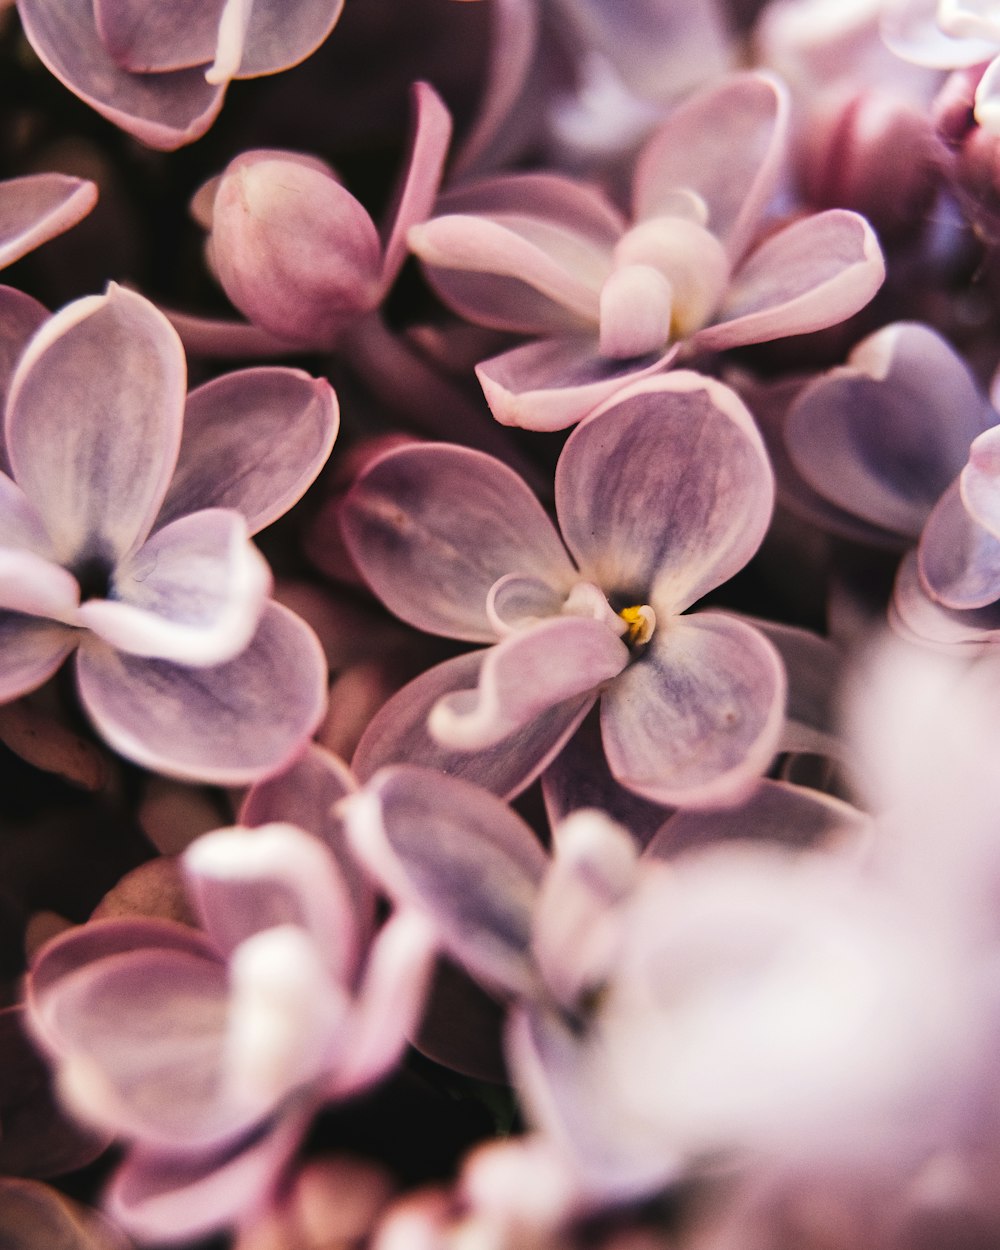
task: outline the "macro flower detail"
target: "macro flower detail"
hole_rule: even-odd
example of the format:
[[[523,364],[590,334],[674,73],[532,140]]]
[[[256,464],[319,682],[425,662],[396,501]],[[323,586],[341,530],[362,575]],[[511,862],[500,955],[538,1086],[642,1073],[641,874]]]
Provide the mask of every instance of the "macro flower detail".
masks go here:
[[[268,600],[271,573],[249,536],[294,503],[326,460],[339,425],[336,400],[328,385],[291,370],[251,370],[215,380],[191,394],[185,411],[185,360],[178,338],[162,314],[140,296],[112,286],[107,293],[72,303],[44,324],[22,355],[10,383],[4,428],[7,474],[0,475],[0,633],[0,697],[6,702],[42,684],[75,649],[79,697],[100,732],[120,753],[160,771],[238,784],[275,769],[298,750],[316,726],[325,705],[325,667],[317,640],[298,617]],[[282,427],[286,441],[271,445]]]
[[[725,612],[685,613],[691,605],[740,569],[752,557],[768,526],[773,498],[772,472],[750,415],[729,389],[705,377],[681,371],[629,385],[572,433],[555,471],[558,533],[522,480],[491,457],[453,446],[408,446],[386,453],[366,469],[345,500],[341,522],[350,553],[374,590],[396,614],[421,629],[491,646],[440,664],[402,690],[376,715],[359,745],[354,767],[364,778],[381,764],[406,760],[458,772],[502,794],[516,792],[542,771],[600,697],[603,750],[619,783],[656,802],[678,804],[733,802],[770,761],[784,718],[785,678],[777,653],[757,630]]]

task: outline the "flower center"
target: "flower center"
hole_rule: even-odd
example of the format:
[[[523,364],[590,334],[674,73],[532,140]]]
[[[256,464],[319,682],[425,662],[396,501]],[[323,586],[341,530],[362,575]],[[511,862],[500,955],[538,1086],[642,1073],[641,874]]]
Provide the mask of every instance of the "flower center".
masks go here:
[[[648,605],[634,605],[621,610],[618,614],[625,623],[627,627],[625,638],[626,643],[632,647],[642,646],[649,642],[654,632],[656,624],[656,618],[654,610]]]
[[[113,568],[112,563],[103,556],[87,556],[70,569],[79,584],[81,603],[94,599],[106,599],[110,597]]]

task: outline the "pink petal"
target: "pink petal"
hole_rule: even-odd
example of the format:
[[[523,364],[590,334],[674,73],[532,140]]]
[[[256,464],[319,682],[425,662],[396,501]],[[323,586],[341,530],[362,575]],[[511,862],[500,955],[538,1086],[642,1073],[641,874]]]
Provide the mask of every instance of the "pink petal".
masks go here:
[[[260,625],[249,646],[234,659],[213,668],[196,668],[123,654],[94,639],[87,639],[77,661],[77,681],[82,702],[103,737],[122,755],[166,775],[230,785],[247,784],[281,769],[301,750],[321,720],[326,704],[326,666],[320,645],[311,630],[292,613],[272,601],[266,605]]]
[[[344,0],[253,0],[246,38],[246,45],[236,77],[248,78],[282,71],[298,64],[318,49],[338,23],[344,7]]]
[[[224,0],[175,0],[169,5],[148,5],[139,0],[93,0],[94,17],[100,42],[119,67],[132,73],[161,72],[208,64],[214,58]]]
[[[624,361],[602,358],[596,337],[550,339],[528,343],[481,362],[476,367],[476,373],[493,415],[501,424],[542,431],[554,431],[576,424],[628,383],[661,372],[677,354],[677,345],[656,356],[638,361]]]
[[[78,611],[80,592],[76,579],[62,567],[30,551],[0,547],[0,610],[22,613],[32,616],[53,618],[72,625]]]
[[[11,264],[36,247],[70,228],[90,212],[97,200],[97,186],[91,181],[55,173],[44,173],[0,181],[0,267]]]
[[[944,650],[952,650],[973,654],[986,645],[1000,640],[1000,605],[993,603],[983,609],[963,610],[950,609],[930,598],[922,584],[919,575],[916,551],[911,551],[904,559],[897,574],[889,616],[893,629],[904,638]]]
[[[604,621],[563,614],[512,634],[486,652],[475,689],[460,689],[441,697],[431,710],[428,721],[430,736],[446,747],[457,750],[478,751],[494,747],[524,729],[551,708],[591,692],[595,694],[604,683],[616,677],[629,662],[629,649]]]
[[[200,667],[218,665],[234,658],[251,642],[271,586],[271,572],[257,549],[250,543],[244,518],[237,512],[213,509],[184,516],[161,529],[115,571],[112,598],[90,599],[77,610],[76,619],[112,646],[131,654]]]
[[[623,785],[656,802],[690,806],[736,803],[768,765],[777,746],[784,715],[785,677],[777,652],[758,632],[737,619],[721,613],[707,612],[670,621],[658,628],[644,654],[603,693],[601,708],[602,735],[611,771]]]
[[[944,607],[962,610],[984,608],[1000,598],[1000,538],[978,524],[968,513],[961,497],[959,483],[955,482],[944,494],[927,521],[918,547],[918,562],[921,580],[926,591]]]
[[[178,517],[206,508],[232,508],[244,514],[252,534],[264,528],[286,512],[304,494],[327,460],[339,430],[340,417],[337,397],[325,379],[315,379],[298,369],[261,367],[223,375],[193,390],[188,397],[177,467],[156,522],[157,529]]]
[[[989,60],[996,50],[996,44],[991,40],[954,38],[943,31],[938,22],[939,0],[894,0],[886,8],[881,25],[882,36],[889,48],[902,58],[917,64],[934,68],[958,68],[976,65]]]
[[[55,673],[79,642],[79,631],[47,620],[12,612],[0,611],[0,702],[8,702],[39,687]]]
[[[968,451],[968,462],[961,472],[961,497],[966,508],[972,518],[995,536],[1000,538],[1000,427],[995,427],[974,438]],[[956,418],[962,410],[956,406],[955,413]]]
[[[403,446],[378,457],[359,478],[347,496],[340,511],[341,527],[350,555],[374,591],[395,614],[420,629],[470,641],[491,642],[497,635],[487,613],[487,598],[496,580],[511,572],[534,576],[568,592],[574,571],[551,522],[526,484],[508,466],[480,452],[447,444]]]
[[[706,227],[723,242],[732,263],[741,258],[775,189],[787,143],[788,95],[779,81],[757,73],[734,74],[694,96],[673,113],[644,148],[637,165],[634,183],[634,210],[637,221],[670,212],[671,196],[678,191],[694,191],[706,205]]]
[[[442,213],[482,215],[501,214],[504,218],[517,215],[561,226],[588,240],[602,253],[613,248],[629,224],[623,215],[597,186],[575,180],[558,173],[535,172],[498,174],[459,184],[443,193],[439,201]]]
[[[584,575],[613,595],[669,613],[680,611],[740,570],[758,548],[770,521],[774,486],[769,462],[749,412],[730,388],[698,374],[682,371],[634,382],[615,395],[571,434],[556,469],[556,513],[566,542]]]
[[[0,413],[6,409],[8,390],[18,361],[30,339],[49,315],[48,310],[36,300],[14,288],[0,285]],[[0,468],[7,472],[8,464],[5,447],[0,449]]]
[[[691,341],[693,347],[720,350],[818,330],[841,322],[866,305],[884,281],[885,267],[877,239],[864,218],[844,210],[834,209],[801,219],[768,238],[736,273],[717,323],[698,332]]]
[[[210,86],[197,68],[164,75],[146,76],[132,74],[117,66],[99,39],[90,0],[23,0],[18,11],[27,38],[46,67],[75,94],[109,120],[152,147],[171,151],[204,135],[222,107],[224,88]]]
[[[112,284],[106,295],[77,300],[52,317],[34,338],[20,361],[11,386],[6,419],[7,449],[15,479],[43,517],[59,560],[66,565],[93,558],[113,564],[145,539],[163,499],[177,456],[182,424],[186,374],[183,348],[166,319],[142,297]]]
[[[571,735],[594,702],[591,693],[548,709],[520,732],[488,749],[476,752],[451,750],[438,744],[430,735],[426,725],[431,710],[441,697],[458,690],[469,689],[476,684],[485,653],[480,651],[455,657],[423,673],[387,701],[371,721],[358,746],[351,766],[362,781],[368,778],[382,766],[395,763],[414,763],[471,781],[507,799],[520,792],[541,773]]]

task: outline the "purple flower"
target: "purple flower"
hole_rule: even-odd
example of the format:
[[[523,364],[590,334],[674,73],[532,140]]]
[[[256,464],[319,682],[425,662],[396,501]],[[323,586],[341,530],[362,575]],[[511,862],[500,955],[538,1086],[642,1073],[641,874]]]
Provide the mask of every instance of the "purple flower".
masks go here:
[[[328,384],[291,369],[255,369],[218,378],[185,397],[185,359],[177,336],[163,316],[142,297],[112,285],[107,294],[76,301],[46,322],[26,348],[10,383],[4,428],[6,473],[0,474],[0,636],[0,699],[10,700],[41,685],[75,649],[79,697],[103,737],[120,752],[152,769],[237,785],[274,770],[301,748],[323,714],[326,665],[312,632],[293,614],[269,600],[270,572],[249,536],[284,512],[304,491],[328,456],[339,423],[336,400]]]
[[[359,745],[354,768],[365,778],[381,764],[406,760],[466,775],[500,794],[515,793],[546,767],[600,697],[603,750],[619,783],[660,803],[734,802],[770,761],[784,717],[785,678],[777,652],[757,630],[723,611],[683,615],[693,603],[741,569],[763,539],[771,513],[774,479],[751,416],[728,388],[693,373],[679,372],[627,386],[570,436],[556,469],[555,494],[561,537],[523,481],[499,461],[466,449],[445,445],[403,447],[378,458],[362,475],[344,502],[342,525],[350,553],[375,591],[398,616],[427,631],[492,646],[445,661],[408,685],[376,715]]]

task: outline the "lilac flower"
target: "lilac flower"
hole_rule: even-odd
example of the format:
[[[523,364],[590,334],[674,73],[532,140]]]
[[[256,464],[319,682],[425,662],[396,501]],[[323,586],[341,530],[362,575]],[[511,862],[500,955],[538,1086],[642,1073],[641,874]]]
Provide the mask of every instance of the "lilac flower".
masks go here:
[[[3,594],[0,699],[10,700],[41,685],[75,649],[79,697],[103,737],[123,755],[162,772],[238,784],[277,768],[300,748],[323,714],[326,667],[313,633],[289,611],[269,601],[270,571],[248,536],[280,515],[300,496],[328,456],[339,423],[335,397],[327,384],[290,369],[251,370],[217,379],[192,393],[185,408],[185,360],[179,341],[162,314],[141,297],[112,285],[107,294],[78,301],[51,318],[32,339],[11,380],[4,428],[6,473],[0,475],[0,586]]]
[[[396,1063],[422,1003],[430,950],[425,922],[410,914],[392,917],[371,945],[331,846],[289,824],[269,824],[256,829],[232,828],[208,834],[194,842],[182,858],[189,888],[203,932],[165,921],[127,919],[92,922],[53,941],[40,953],[29,978],[28,992],[34,1033],[55,1062],[62,1097],[78,1117],[126,1140],[128,1151],[106,1197],[111,1213],[136,1236],[157,1241],[193,1238],[226,1224],[248,1220],[269,1198],[316,1109],[372,1085]]]
[[[313,53],[337,24],[344,0],[79,0],[17,0],[26,37],[45,66],[73,92],[109,120],[150,146],[170,151],[197,139],[207,131],[220,111],[229,80],[271,74],[291,67]]]
[[[693,373],[680,372],[627,386],[569,438],[556,471],[555,494],[562,539],[522,480],[497,460],[448,445],[404,447],[380,457],[362,475],[344,502],[342,525],[350,553],[375,591],[396,614],[423,630],[493,646],[446,661],[408,685],[377,714],[359,744],[354,766],[363,778],[383,763],[408,760],[467,775],[501,794],[515,793],[546,767],[600,696],[603,749],[620,784],[660,803],[734,802],[768,764],[782,724],[786,681],[776,651],[758,631],[723,611],[682,615],[689,606],[740,569],[754,553],[769,524],[773,487],[771,471],[751,417],[728,388]]]
[[[582,418],[627,378],[664,368],[682,351],[719,350],[815,330],[841,321],[867,303],[884,279],[880,248],[865,220],[849,212],[834,210],[797,220],[755,246],[763,213],[774,194],[786,146],[787,94],[774,79],[745,73],[699,93],[678,109],[643,148],[634,175],[632,224],[596,189],[549,173],[499,176],[447,192],[438,205],[442,214],[410,230],[409,240],[438,292],[456,311],[484,324],[541,338],[480,363],[476,371],[495,416],[503,423],[537,429],[563,428]]]

